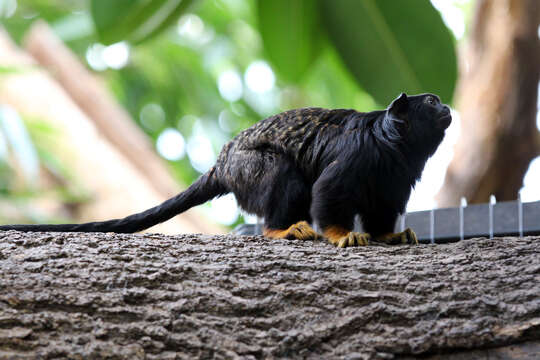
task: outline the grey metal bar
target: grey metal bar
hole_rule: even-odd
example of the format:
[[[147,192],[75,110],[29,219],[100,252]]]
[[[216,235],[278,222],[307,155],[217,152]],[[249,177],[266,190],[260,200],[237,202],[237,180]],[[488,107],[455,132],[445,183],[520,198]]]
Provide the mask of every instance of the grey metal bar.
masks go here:
[[[519,236],[520,238],[523,237],[523,205],[521,197],[521,192],[518,192],[518,200],[517,198],[518,206],[518,226]]]
[[[496,202],[495,196],[494,195],[490,195],[489,206],[489,238],[492,239],[493,237],[493,225],[494,227],[493,220],[493,206]]]
[[[433,245],[435,242],[435,224],[434,209],[431,209],[430,212],[430,241]]]
[[[460,200],[459,215],[460,227],[459,232],[460,230],[460,240],[463,240],[464,238],[464,219],[463,210],[464,208],[467,204],[466,200],[463,196]]]
[[[420,242],[425,243],[440,243],[453,242],[468,238],[479,237],[489,237],[540,235],[540,201],[522,203],[519,197],[517,201],[505,202],[497,202],[485,204],[476,204],[465,206],[467,202],[463,199],[459,207],[404,213],[396,223],[395,231],[402,231],[409,226],[414,230]],[[235,229],[236,234],[260,234],[262,229],[256,229],[256,224],[252,225],[242,225]],[[361,230],[361,224],[357,224],[356,231]]]

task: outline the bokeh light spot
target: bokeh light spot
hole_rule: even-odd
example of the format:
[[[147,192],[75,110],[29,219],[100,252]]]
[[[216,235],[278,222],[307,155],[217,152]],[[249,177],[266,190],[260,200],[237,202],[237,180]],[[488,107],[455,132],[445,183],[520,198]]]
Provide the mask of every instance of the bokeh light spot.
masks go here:
[[[89,46],[86,52],[86,58],[87,62],[92,69],[96,71],[102,71],[107,69],[107,65],[102,57],[102,53],[105,47],[103,44],[96,43]]]
[[[274,73],[269,65],[265,61],[259,60],[251,63],[246,70],[245,75],[245,81],[248,88],[252,91],[256,93],[264,93],[268,92],[274,88],[275,82],[275,77]]]
[[[160,130],[165,123],[165,113],[163,109],[159,104],[153,103],[149,103],[144,105],[139,114],[140,119],[142,126],[151,131],[156,131]]]
[[[218,88],[221,95],[225,100],[232,102],[239,100],[242,96],[243,92],[243,87],[241,78],[237,71],[233,70],[226,70],[219,75],[218,82]]]
[[[184,157],[185,153],[185,142],[184,138],[181,133],[177,130],[173,128],[167,128],[160,134],[156,142],[156,147],[159,154],[168,160],[175,161],[180,159]]]
[[[129,60],[130,50],[128,44],[125,42],[119,42],[108,46],[104,48],[101,55],[105,64],[110,68],[115,69],[120,69],[126,66]]]
[[[193,167],[200,173],[204,173],[210,169],[214,164],[216,160],[216,157],[214,153],[210,139],[202,134],[196,133],[190,137],[187,144],[187,152],[191,163]]]
[[[178,34],[182,37],[184,37],[192,41],[196,40],[201,37],[204,31],[204,23],[200,17],[196,15],[192,14],[185,14],[179,19],[178,24]]]
[[[238,219],[239,213],[238,205],[236,199],[233,194],[227,194],[227,195],[211,200],[211,206],[210,210],[211,214],[211,217],[220,223],[226,225],[231,225]]]

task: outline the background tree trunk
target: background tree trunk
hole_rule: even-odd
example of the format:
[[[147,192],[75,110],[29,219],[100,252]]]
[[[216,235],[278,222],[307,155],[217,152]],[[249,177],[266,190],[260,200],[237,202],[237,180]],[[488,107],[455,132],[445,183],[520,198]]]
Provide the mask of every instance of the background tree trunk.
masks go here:
[[[540,3],[536,0],[478,0],[469,40],[462,57],[461,74],[456,95],[456,104],[461,114],[462,128],[460,139],[455,149],[455,155],[448,169],[443,187],[438,196],[438,204],[443,207],[458,205],[461,196],[465,196],[470,203],[486,202],[493,193],[498,200],[513,200],[522,186],[523,177],[531,160],[540,154],[540,135],[535,125],[540,67],[540,43],[538,33],[540,21]]]
[[[59,233],[0,232],[0,359],[67,358],[165,359],[222,358],[323,358],[378,359],[405,358],[422,354],[429,359],[531,359],[540,352],[540,238],[510,238],[465,240],[455,244],[337,249],[323,241],[269,240],[259,236],[251,237],[186,235],[181,236]]]

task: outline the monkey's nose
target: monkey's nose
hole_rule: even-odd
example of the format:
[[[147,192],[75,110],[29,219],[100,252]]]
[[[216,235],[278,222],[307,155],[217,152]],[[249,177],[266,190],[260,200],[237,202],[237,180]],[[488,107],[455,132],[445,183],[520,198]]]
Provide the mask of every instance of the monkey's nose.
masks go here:
[[[444,116],[451,114],[450,113],[450,111],[449,107],[445,105],[443,108],[442,112],[441,110],[441,115]]]

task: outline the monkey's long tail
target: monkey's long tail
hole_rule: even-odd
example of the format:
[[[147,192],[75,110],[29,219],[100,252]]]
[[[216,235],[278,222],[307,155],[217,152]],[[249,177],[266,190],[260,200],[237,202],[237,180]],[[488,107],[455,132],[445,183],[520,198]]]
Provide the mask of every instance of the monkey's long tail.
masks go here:
[[[187,190],[167,200],[159,205],[142,212],[131,215],[124,218],[105,221],[84,223],[80,224],[55,224],[33,225],[8,225],[0,226],[0,230],[14,230],[30,232],[52,231],[57,232],[104,232],[131,233],[140,231],[167,220],[187,210],[192,207],[203,203],[217,196],[225,194],[227,192],[213,175],[214,168],[196,180]]]

